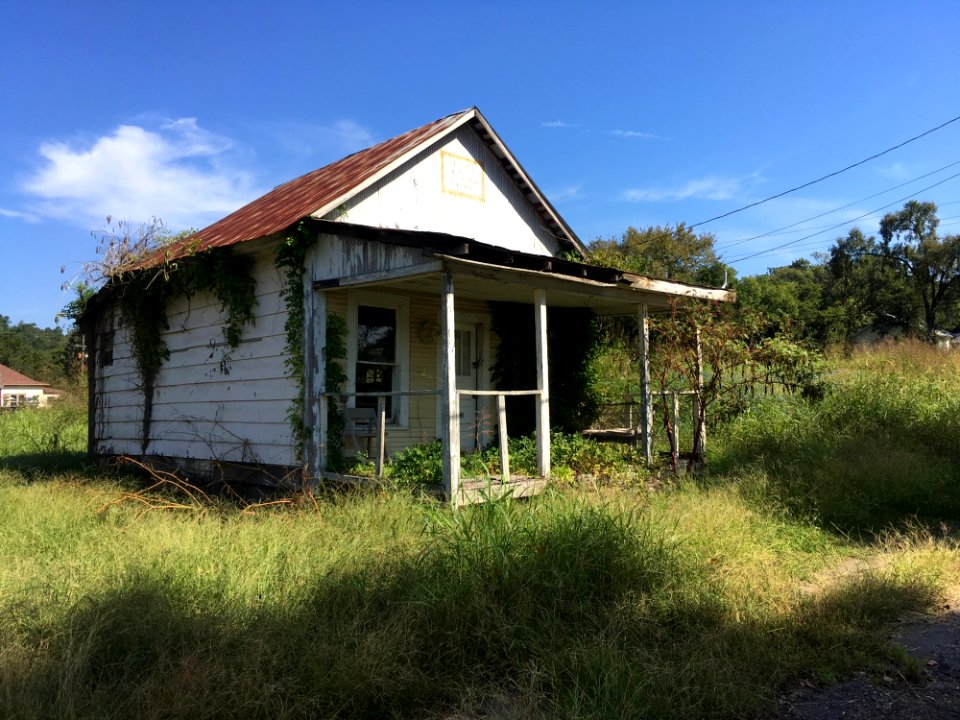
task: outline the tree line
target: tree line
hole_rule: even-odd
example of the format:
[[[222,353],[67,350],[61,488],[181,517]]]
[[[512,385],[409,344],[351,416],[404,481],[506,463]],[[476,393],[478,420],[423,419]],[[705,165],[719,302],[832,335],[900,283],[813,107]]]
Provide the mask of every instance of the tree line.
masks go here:
[[[68,386],[78,382],[82,364],[82,341],[78,334],[66,332],[59,327],[41,328],[32,323],[19,322],[14,324],[8,316],[0,314],[0,363],[35,380],[49,383],[55,386]]]
[[[594,241],[589,247],[591,262],[670,279],[712,285],[726,284],[737,291],[738,299],[734,313],[765,336],[781,335],[819,346],[848,341],[862,331],[869,330],[933,338],[937,330],[960,332],[960,235],[940,234],[937,206],[931,202],[909,201],[898,211],[882,216],[876,234],[869,235],[857,227],[835,240],[827,252],[815,254],[813,260],[799,259],[786,266],[770,268],[766,273],[740,278],[716,256],[714,235],[694,232],[682,223],[674,228],[652,227],[640,230],[631,227],[619,237]]]

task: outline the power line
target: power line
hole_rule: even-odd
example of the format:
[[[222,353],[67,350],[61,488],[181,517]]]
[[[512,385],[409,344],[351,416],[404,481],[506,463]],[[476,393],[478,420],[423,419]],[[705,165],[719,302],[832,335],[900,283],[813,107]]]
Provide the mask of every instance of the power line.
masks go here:
[[[960,164],[960,159],[942,167],[871,195],[822,213],[761,234],[727,243],[718,242],[717,245],[725,245],[724,252],[733,247],[750,241],[777,234],[781,232],[840,211],[900,188]]]
[[[808,239],[824,233],[830,230],[843,227],[859,221],[885,209],[914,198],[921,193],[943,184],[960,176],[959,172],[940,181],[909,195],[850,220],[837,224],[795,240],[763,250],[737,258],[727,263],[731,265],[778,250],[794,245]]]
[[[933,128],[927,130],[896,145],[843,168],[774,195],[689,226],[691,229],[732,215],[768,202],[794,192],[800,190],[841,174],[845,172],[889,153],[960,120],[960,116],[957,116]]]
[[[960,215],[950,216],[944,218],[939,218],[938,228],[954,225],[960,223]],[[822,239],[810,242],[805,242],[792,246],[794,249],[815,248],[822,245]],[[877,214],[876,219],[880,218]],[[869,219],[874,219],[876,218],[868,218]]]

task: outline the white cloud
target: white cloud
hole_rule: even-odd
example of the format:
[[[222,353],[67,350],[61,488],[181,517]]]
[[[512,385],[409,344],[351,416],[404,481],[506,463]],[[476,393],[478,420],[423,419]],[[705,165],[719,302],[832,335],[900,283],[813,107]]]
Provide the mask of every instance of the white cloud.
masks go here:
[[[0,217],[23,220],[29,222],[36,222],[37,218],[29,213],[4,208],[0,208]]]
[[[660,139],[660,136],[655,134],[632,130],[615,129],[615,130],[608,131],[608,134],[616,137],[642,139]]]
[[[259,194],[250,172],[228,167],[225,154],[233,145],[229,139],[202,129],[194,117],[168,120],[154,130],[135,125],[124,125],[86,145],[59,141],[46,142],[38,149],[44,163],[21,187],[40,200],[31,210],[41,215],[75,221],[85,226],[102,221],[108,215],[133,221],[146,221],[153,217],[162,218],[171,229],[200,226],[238,208]]]
[[[542,122],[540,127],[551,128],[575,128],[579,127],[579,125],[567,122],[563,120],[556,119]]]
[[[581,194],[581,185],[577,184],[558,189],[555,191],[547,193],[548,200],[555,202],[563,200],[579,198]]]
[[[897,180],[905,180],[911,177],[912,173],[902,162],[894,162],[893,164],[885,166],[877,166],[875,169],[876,174],[882,177]]]
[[[316,160],[315,167],[319,167],[341,156],[355,152],[369,147],[377,142],[372,132],[355,121],[348,119],[342,119],[327,125],[295,122],[283,122],[270,130],[285,151],[299,158],[311,158]]]
[[[689,181],[680,187],[670,188],[635,188],[624,191],[623,199],[634,202],[651,202],[678,201],[693,198],[715,200],[727,200],[735,197],[741,188],[741,181],[736,178],[713,176]]]

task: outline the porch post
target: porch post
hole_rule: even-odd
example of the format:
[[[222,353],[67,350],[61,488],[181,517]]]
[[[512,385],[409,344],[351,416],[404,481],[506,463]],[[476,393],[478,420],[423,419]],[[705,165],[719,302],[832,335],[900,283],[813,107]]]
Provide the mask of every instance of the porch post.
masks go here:
[[[327,409],[326,398],[322,397],[325,391],[326,333],[327,312],[326,293],[313,289],[312,274],[308,272],[304,276],[304,311],[305,315],[304,330],[304,373],[303,422],[308,431],[306,437],[302,439],[303,445],[302,451],[308,478],[315,479],[326,469],[327,453]]]
[[[644,304],[639,307],[638,317],[639,334],[639,355],[641,382],[641,406],[640,431],[641,447],[646,464],[650,466],[653,460],[652,445],[653,411],[651,399],[649,353],[649,327],[648,306]]]
[[[702,399],[702,394],[704,381],[703,364],[703,358],[700,329],[698,324],[695,331],[696,353],[696,393],[694,397],[695,415],[695,427],[694,452],[695,458],[702,463],[705,457],[706,433],[706,422],[704,406]]]
[[[454,289],[452,275],[446,270],[442,276],[441,301],[441,370],[439,379],[442,411],[441,426],[442,471],[444,487],[449,502],[455,507],[460,503],[460,429],[458,399],[456,382]]]
[[[544,289],[536,289],[535,294],[535,333],[536,337],[538,405],[536,419],[537,451],[537,472],[540,477],[547,478],[550,474],[550,410],[548,364],[547,315],[546,293]]]

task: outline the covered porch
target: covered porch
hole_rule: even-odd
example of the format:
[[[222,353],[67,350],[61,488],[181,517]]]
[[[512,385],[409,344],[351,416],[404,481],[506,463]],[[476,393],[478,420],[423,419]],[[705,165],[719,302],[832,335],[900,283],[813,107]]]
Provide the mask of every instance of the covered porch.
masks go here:
[[[733,298],[728,291],[660,280],[557,258],[509,251],[464,238],[434,233],[377,229],[318,220],[319,229],[345,247],[362,247],[355,265],[324,277],[318,272],[305,280],[305,425],[312,430],[303,450],[308,472],[315,477],[328,476],[330,404],[349,395],[351,403],[365,405],[373,419],[374,461],[378,475],[383,472],[391,414],[400,426],[410,398],[432,397],[436,404],[436,436],[441,442],[443,493],[454,506],[508,491],[518,496],[541,491],[550,476],[551,397],[547,317],[547,307],[586,308],[599,315],[631,316],[639,324],[639,376],[642,399],[637,434],[646,462],[652,460],[652,414],[648,350],[650,313],[669,310],[673,300],[682,297],[721,301]],[[333,306],[352,308],[357,304],[342,298],[364,293],[389,295],[435,308],[437,372],[415,388],[408,379],[366,392],[355,382],[345,391],[330,392],[325,385],[327,318]],[[458,321],[491,300],[523,304],[533,315],[536,379],[535,386],[506,390],[479,383],[474,387],[458,386]],[[461,477],[462,405],[482,399],[495,407],[496,436],[500,450],[500,481]],[[535,398],[536,475],[518,478],[510,469],[506,398],[523,395]],[[413,365],[396,364],[395,373],[409,376]],[[372,240],[383,245],[375,254],[367,251]],[[404,318],[410,336],[413,321],[408,313]],[[508,353],[515,349],[501,346],[495,352]]]

